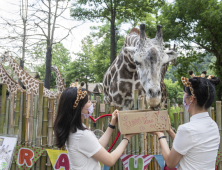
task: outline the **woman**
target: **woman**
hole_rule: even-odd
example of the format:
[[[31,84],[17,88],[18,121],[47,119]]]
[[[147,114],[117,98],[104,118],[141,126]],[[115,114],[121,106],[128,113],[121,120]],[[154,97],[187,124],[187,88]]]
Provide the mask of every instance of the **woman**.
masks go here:
[[[132,136],[136,134],[128,135],[124,135],[123,139],[116,149],[111,153],[107,152],[106,147],[117,122],[117,115],[118,111],[116,109],[112,114],[112,118],[106,131],[103,135],[99,140],[96,137],[83,123],[84,119],[92,115],[93,109],[93,104],[88,98],[86,90],[81,88],[85,83],[81,83],[81,85],[78,89],[74,87],[67,88],[61,95],[57,115],[54,125],[54,130],[56,138],[56,145],[60,148],[65,145],[68,152],[70,163],[71,169],[76,170],[101,170],[99,162],[111,167],[119,159],[127,145]]]
[[[173,141],[173,146],[171,150],[169,148],[163,132],[153,132],[157,135],[160,142],[161,150],[164,159],[166,163],[169,168],[174,168],[178,163],[178,170],[215,170],[215,163],[219,146],[220,140],[220,136],[217,124],[213,121],[206,110],[211,106],[215,99],[215,89],[214,85],[218,85],[220,81],[215,77],[208,79],[200,77],[194,77],[193,72],[189,72],[192,76],[189,80],[183,76],[182,81],[184,85],[184,90],[183,103],[185,108],[190,114],[190,122],[180,125],[177,131],[177,134],[174,133],[172,129],[167,132]]]

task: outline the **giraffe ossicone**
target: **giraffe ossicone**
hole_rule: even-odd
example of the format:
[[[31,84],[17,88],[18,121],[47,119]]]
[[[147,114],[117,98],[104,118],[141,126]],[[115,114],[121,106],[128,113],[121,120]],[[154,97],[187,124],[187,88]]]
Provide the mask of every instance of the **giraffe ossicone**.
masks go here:
[[[177,58],[177,53],[172,50],[165,51],[163,45],[162,26],[158,25],[157,28],[156,36],[153,40],[146,37],[145,28],[145,24],[140,24],[140,30],[134,27],[127,36],[124,45],[121,50],[119,54],[107,71],[104,76],[103,83],[104,97],[104,101],[109,104],[115,100],[120,109],[128,110],[133,108],[133,102],[134,90],[137,89],[139,90],[139,95],[145,95],[147,103],[150,107],[159,108],[161,104],[165,103],[166,99],[166,89],[165,85],[163,81],[168,65],[170,61]]]

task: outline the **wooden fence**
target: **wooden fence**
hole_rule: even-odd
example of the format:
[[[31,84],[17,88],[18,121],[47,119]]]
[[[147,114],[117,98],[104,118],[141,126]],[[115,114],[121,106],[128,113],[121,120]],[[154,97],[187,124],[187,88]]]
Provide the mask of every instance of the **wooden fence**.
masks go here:
[[[41,147],[51,149],[62,149],[55,146],[55,140],[52,127],[55,119],[60,95],[59,95],[54,99],[43,96],[43,84],[39,83],[39,95],[34,95],[31,93],[22,92],[18,90],[16,94],[10,94],[10,98],[6,99],[6,84],[2,85],[1,113],[0,116],[0,133],[7,134],[13,134],[18,135],[18,143],[27,146]],[[146,133],[142,133],[133,137],[124,152],[124,154],[143,155],[157,155],[161,154],[159,142],[157,136]],[[111,114],[114,110],[118,108],[114,102],[109,106],[106,104],[102,103],[100,96],[95,96],[92,101],[95,107],[92,117],[96,118],[104,114]],[[95,133],[98,137],[103,134],[99,132],[105,132],[108,126],[108,123],[112,117],[105,117],[100,119],[95,123],[89,118],[85,119],[85,123],[93,132],[95,129]],[[38,160],[32,168],[34,170],[49,170],[53,169],[52,165],[46,151],[43,154]],[[221,101],[216,101],[216,113],[214,108],[209,109],[208,111],[213,120],[216,120],[221,133]],[[173,114],[174,118],[174,127],[177,131],[178,126],[189,121],[189,114],[185,111]],[[134,110],[148,109],[146,103],[144,96],[138,96],[138,90],[134,90]],[[160,170],[160,168],[154,157],[148,167],[148,170]],[[114,170],[120,170],[124,169],[123,165],[120,158],[115,165],[109,169]],[[108,150],[118,133],[118,127],[116,127],[106,149]],[[122,139],[122,135],[120,135],[119,139],[112,149],[111,152],[116,148]],[[172,147],[172,141],[167,134],[167,141],[170,147]],[[18,169],[15,162],[13,161],[11,169],[13,170]],[[170,102],[168,99],[167,108],[170,114]],[[222,170],[221,161],[218,168]],[[220,142],[220,146],[219,150],[222,151],[222,146]]]

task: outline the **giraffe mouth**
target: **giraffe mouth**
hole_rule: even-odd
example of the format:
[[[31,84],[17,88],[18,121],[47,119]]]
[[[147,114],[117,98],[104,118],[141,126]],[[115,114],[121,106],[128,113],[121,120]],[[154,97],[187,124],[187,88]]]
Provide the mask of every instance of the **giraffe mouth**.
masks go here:
[[[160,104],[161,100],[161,97],[157,97],[153,98],[146,97],[147,105],[151,107],[156,107]]]

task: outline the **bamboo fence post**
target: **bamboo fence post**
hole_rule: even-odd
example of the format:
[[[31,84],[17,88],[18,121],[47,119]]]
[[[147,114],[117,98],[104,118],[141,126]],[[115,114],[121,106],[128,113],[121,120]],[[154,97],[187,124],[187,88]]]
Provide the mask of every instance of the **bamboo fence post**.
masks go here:
[[[42,148],[44,148],[44,151],[41,157],[41,170],[45,170],[46,167],[47,153],[45,149],[47,148],[47,138],[48,130],[47,126],[48,122],[48,98],[49,97],[45,96],[43,98],[43,112],[42,127]]]
[[[147,150],[149,156],[151,153],[151,134],[147,133],[147,144],[148,148],[147,146],[148,150],[148,152]],[[151,162],[148,166],[148,169],[151,170],[152,167]]]
[[[114,105],[115,104],[111,103],[110,108],[110,113],[111,115],[114,111]],[[113,140],[113,135],[111,135],[109,143],[109,148],[112,144]],[[115,165],[112,167],[111,166],[111,170],[113,170]],[[110,152],[114,151],[113,150],[112,148]]]
[[[25,136],[25,143],[26,147],[28,147],[28,143],[29,129],[29,122],[30,108],[30,102],[31,94],[29,93],[27,93],[27,102],[26,117],[25,125],[26,125],[25,131],[26,129]]]
[[[212,117],[211,108],[210,106],[207,110],[207,112],[208,112],[210,117]]]
[[[100,116],[100,96],[96,96],[96,118]],[[99,128],[101,131],[102,127],[102,121],[103,120],[99,119],[96,124],[98,125],[96,126],[98,130]]]
[[[156,143],[157,145],[156,136],[155,134],[153,138],[154,138],[154,153],[152,154],[156,155],[157,150],[156,147],[157,149]],[[157,163],[155,159],[154,162],[154,169],[157,170]]]
[[[108,126],[108,117],[106,115],[104,123],[104,130],[105,132]],[[109,105],[107,104],[105,104],[105,114],[108,114],[109,112]]]
[[[5,122],[6,108],[5,109],[6,103],[6,89],[7,85],[6,84],[2,84],[2,92],[1,107],[0,122],[0,133],[3,133],[3,129]]]
[[[167,99],[167,108],[169,117],[170,119],[170,99]],[[167,137],[167,142],[169,146],[170,144],[170,137],[168,133],[165,133],[165,134]]]
[[[151,143],[150,145],[151,149],[151,153],[153,156],[154,153],[153,140],[154,142],[153,137],[154,139],[154,135],[150,135],[150,139]],[[154,170],[154,162],[152,158],[151,165],[151,169]]]
[[[96,118],[96,100],[92,100],[93,106],[95,109],[94,108],[93,113],[92,117],[95,118]],[[92,123],[91,131],[92,129],[92,131],[96,129],[96,123],[95,123],[91,121]]]
[[[53,120],[54,104],[54,99],[50,98],[49,100],[49,104],[48,119],[48,149],[51,149],[52,148],[53,136]],[[47,170],[51,170],[52,168],[52,166],[49,156],[47,158]]]
[[[22,111],[23,109],[22,120],[22,139],[21,144],[25,144],[25,130],[26,126],[25,128],[26,114],[26,92],[24,89],[23,96],[23,107]]]
[[[11,93],[11,99],[10,108],[11,106],[10,111],[10,119],[9,130],[9,134],[14,134],[14,100],[15,94],[13,93]]]
[[[34,109],[33,124],[33,135],[32,144],[35,148],[36,144],[36,132],[37,122],[37,118],[38,104],[38,95],[35,95],[34,100]]]
[[[6,109],[5,122],[5,127],[3,132],[4,134],[8,134],[8,130],[9,116],[9,112],[10,108],[9,110],[10,104],[10,99],[7,99],[6,104]]]
[[[174,126],[177,131],[179,125],[178,118],[178,113],[173,113],[174,117]]]
[[[216,122],[218,126],[220,134],[221,137],[222,134],[221,129],[222,131],[221,127],[222,129],[221,122],[221,101],[216,101]],[[220,138],[219,151],[222,151],[222,138]],[[222,162],[221,159],[218,166],[218,170],[222,170]]]
[[[18,145],[22,144],[21,143],[22,137],[22,121],[23,107],[23,93],[22,91],[20,97],[20,101],[19,116],[19,130],[18,141]]]
[[[137,154],[144,154],[145,153],[144,146],[144,135],[147,133],[141,133],[137,136],[139,136],[140,145],[140,148],[139,145],[138,143],[138,146],[139,148],[138,148],[136,149],[140,149],[139,153]],[[142,110],[144,105],[143,101],[144,103],[144,101],[142,97],[138,99],[138,110]]]
[[[30,108],[29,123],[29,130],[30,128],[29,133],[29,146],[32,146],[33,140],[32,142],[33,136],[33,130],[34,124],[33,126],[34,121],[33,112],[33,100],[34,96],[33,92],[31,92],[30,97]]]
[[[60,99],[60,95],[61,94],[57,95],[56,99],[55,110],[53,118],[53,124],[54,126],[54,121],[55,121],[58,109],[59,99]],[[58,149],[56,145],[55,146],[56,142],[56,138],[53,132],[53,149]]]
[[[184,107],[183,105],[183,110],[184,116],[183,114],[184,120],[183,118],[184,122],[185,123],[189,122],[190,118],[189,113]]]
[[[180,125],[184,124],[183,123],[183,112],[179,112],[180,120]]]
[[[132,143],[131,148],[132,155],[135,155],[137,151],[136,150],[136,141],[138,144],[138,135],[136,135],[132,137],[131,140],[131,145]],[[134,91],[134,110],[138,110],[138,91],[136,88]]]
[[[38,109],[38,118],[37,123],[38,121],[37,130],[37,134],[36,143],[37,147],[41,147],[41,143],[42,127],[42,117],[43,101],[43,83],[39,83],[39,94]],[[40,170],[40,165],[41,161],[40,159],[41,157],[36,161],[36,170]]]
[[[17,91],[16,102],[15,114],[14,112],[15,116],[14,130],[14,134],[17,135],[18,135],[19,125],[19,115],[20,107],[19,109],[20,105],[20,100],[21,92],[19,88]]]
[[[212,118],[215,122],[215,116],[214,107],[211,107]]]

